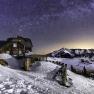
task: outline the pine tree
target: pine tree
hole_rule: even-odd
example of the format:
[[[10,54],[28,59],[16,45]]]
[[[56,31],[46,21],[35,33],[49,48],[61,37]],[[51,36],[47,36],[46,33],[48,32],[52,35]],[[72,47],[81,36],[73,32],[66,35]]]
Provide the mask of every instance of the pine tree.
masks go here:
[[[71,66],[71,71],[76,73],[76,70],[73,66],[72,64]]]
[[[61,69],[61,77],[62,81],[60,83],[65,86],[66,86],[67,78],[67,64],[66,64],[62,66]]]
[[[83,71],[83,75],[87,77],[88,76],[89,76],[87,71],[84,65]]]
[[[67,64],[65,64],[64,69],[64,74],[65,84],[67,81]]]
[[[74,72],[74,69],[72,65],[71,66],[71,71]]]

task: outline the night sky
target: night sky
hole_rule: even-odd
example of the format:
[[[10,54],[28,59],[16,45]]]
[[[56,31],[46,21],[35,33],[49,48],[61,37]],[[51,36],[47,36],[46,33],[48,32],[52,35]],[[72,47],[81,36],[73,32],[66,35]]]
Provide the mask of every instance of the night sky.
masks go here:
[[[42,54],[50,52],[54,50],[59,49],[63,47],[72,48],[94,48],[94,0],[0,0],[0,37],[1,41],[3,38],[4,40],[9,37],[14,36],[20,35],[26,37],[31,38],[32,41],[34,46],[33,48],[33,52],[36,53],[42,53]]]

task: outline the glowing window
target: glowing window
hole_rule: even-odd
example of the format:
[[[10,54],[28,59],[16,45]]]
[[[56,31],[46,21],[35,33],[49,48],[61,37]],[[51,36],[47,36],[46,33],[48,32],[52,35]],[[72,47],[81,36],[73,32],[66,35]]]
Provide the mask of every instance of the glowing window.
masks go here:
[[[17,43],[13,43],[13,47],[17,47]]]

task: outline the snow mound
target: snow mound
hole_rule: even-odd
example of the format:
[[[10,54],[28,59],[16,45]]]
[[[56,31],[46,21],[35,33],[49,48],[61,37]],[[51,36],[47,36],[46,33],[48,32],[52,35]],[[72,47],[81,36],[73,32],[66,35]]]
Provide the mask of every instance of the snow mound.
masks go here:
[[[20,64],[18,60],[12,56],[8,54],[4,53],[0,54],[0,59],[1,59],[5,60],[8,64],[10,66],[13,68],[19,68],[20,67],[19,64]]]
[[[8,54],[3,53],[1,54],[0,55],[0,59],[7,59],[12,58],[12,56]]]

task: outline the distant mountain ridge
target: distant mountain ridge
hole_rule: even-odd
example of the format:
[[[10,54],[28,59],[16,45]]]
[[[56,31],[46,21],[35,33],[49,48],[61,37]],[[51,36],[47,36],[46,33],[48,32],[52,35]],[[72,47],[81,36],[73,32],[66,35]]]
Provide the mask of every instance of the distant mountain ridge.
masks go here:
[[[93,57],[94,55],[94,49],[73,49],[61,48],[61,49],[54,51],[51,53],[49,53],[49,56],[56,57],[68,58],[79,57]]]

